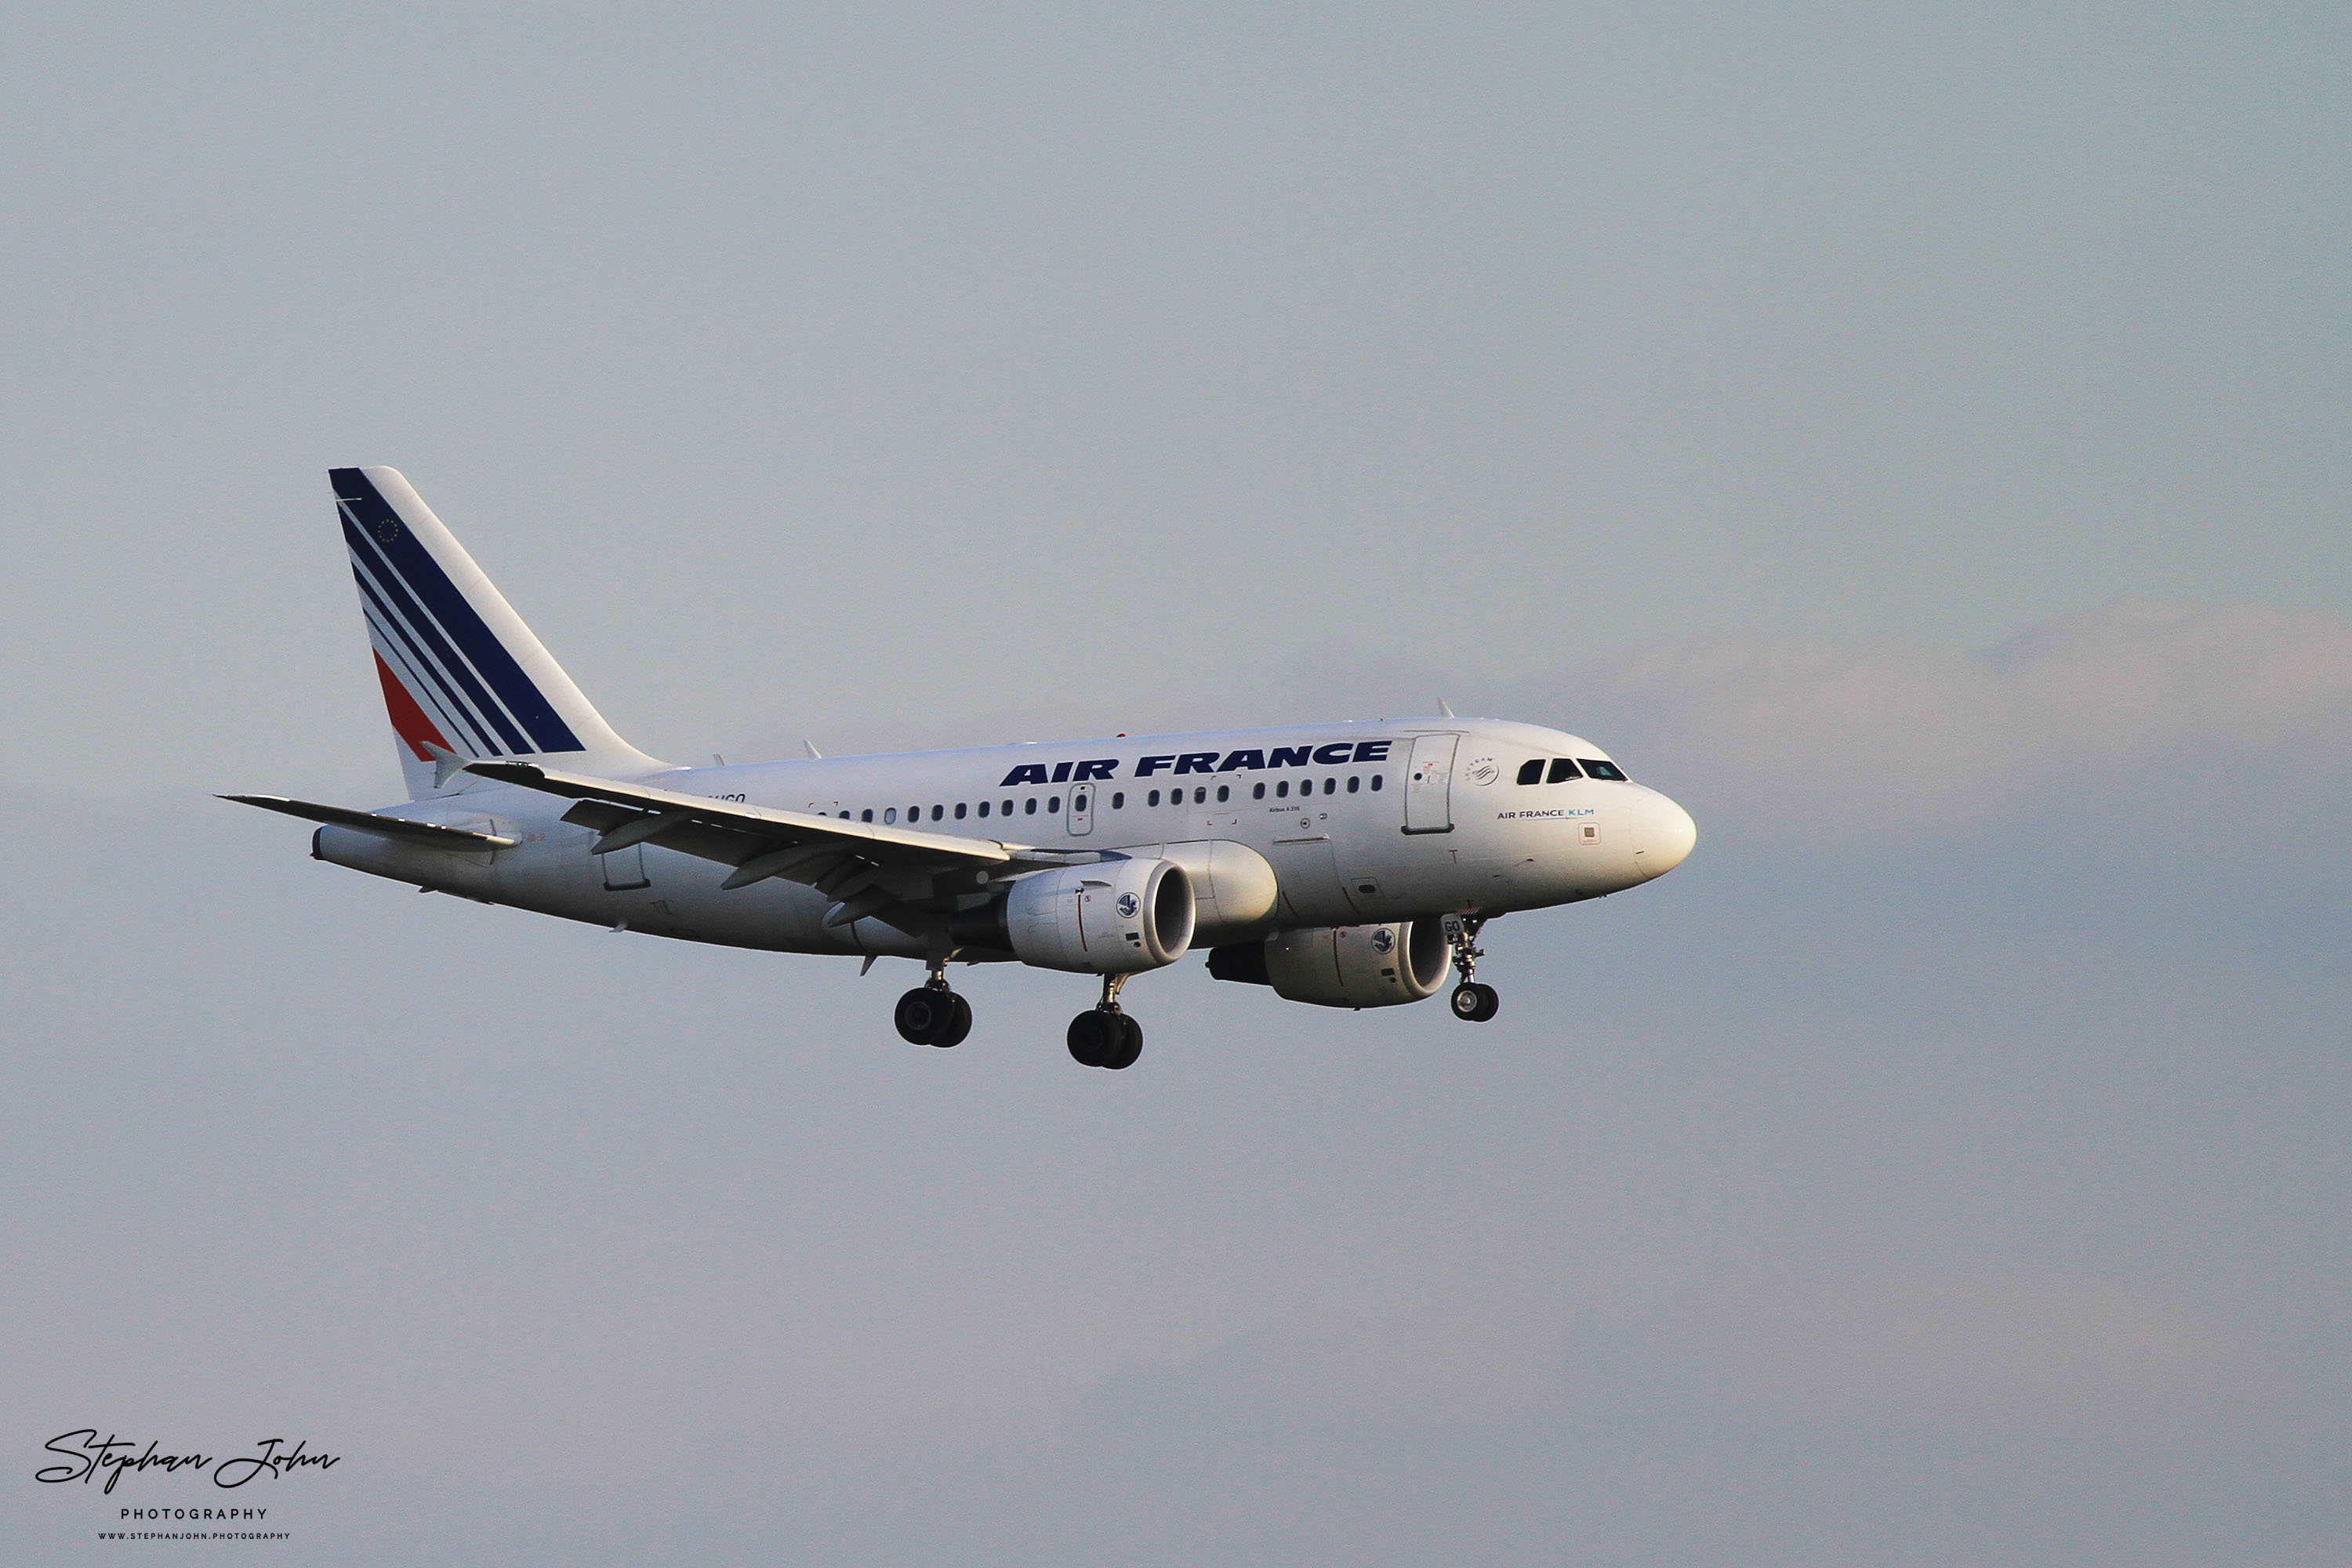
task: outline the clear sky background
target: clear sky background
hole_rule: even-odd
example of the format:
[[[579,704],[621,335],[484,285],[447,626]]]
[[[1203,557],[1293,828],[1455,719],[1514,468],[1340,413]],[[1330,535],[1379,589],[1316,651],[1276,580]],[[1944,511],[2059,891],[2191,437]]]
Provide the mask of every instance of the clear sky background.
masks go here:
[[[2352,1536],[2352,1000],[2344,889],[2352,874],[2352,23],[2324,5],[891,9],[79,6],[0,17],[0,425],[9,568],[0,584],[0,813],[16,882],[0,925],[8,1005],[0,1154],[0,1528],[47,1561],[110,1561],[117,1507],[222,1500],[185,1477],[129,1479],[112,1500],[31,1481],[44,1439],[85,1424],[208,1450],[298,1433],[347,1459],[261,1498],[296,1535],[272,1562],[2315,1563]],[[1074,1068],[1058,1035],[1091,987],[1044,973],[973,972],[974,1037],[951,1054],[898,1043],[887,1009],[912,970],[696,949],[428,897],[309,862],[300,827],[206,798],[245,789],[375,805],[400,793],[322,469],[401,467],[625,735],[681,761],[1433,710],[1438,701],[1586,732],[1696,815],[1699,852],[1633,895],[1491,928],[1499,1020],[1293,1008],[1185,965],[1129,990],[1151,1043],[1127,1075]]]

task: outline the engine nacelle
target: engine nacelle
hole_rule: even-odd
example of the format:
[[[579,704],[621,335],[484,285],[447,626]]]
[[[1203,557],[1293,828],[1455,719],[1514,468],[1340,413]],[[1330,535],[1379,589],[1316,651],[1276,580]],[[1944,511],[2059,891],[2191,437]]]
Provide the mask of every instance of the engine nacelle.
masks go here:
[[[1255,943],[1218,949],[1211,956],[1210,969],[1217,978],[1268,984],[1286,1000],[1357,1009],[1419,1002],[1437,993],[1447,976],[1450,954],[1442,920],[1427,919],[1383,924],[1297,930]]]
[[[1100,974],[1133,973],[1164,966],[1181,957],[1190,946],[1194,928],[1194,893],[1183,868],[1159,858],[1133,858],[1061,868],[1021,878],[1011,884],[1004,902],[990,912],[1001,921],[1002,941],[1022,963],[1047,968]]]
[[[1229,840],[1200,840],[1169,843],[1158,849],[1161,856],[1185,868],[1197,902],[1195,939],[1209,944],[1228,942],[1265,921],[1276,909],[1279,888],[1274,868],[1262,854],[1244,844]]]

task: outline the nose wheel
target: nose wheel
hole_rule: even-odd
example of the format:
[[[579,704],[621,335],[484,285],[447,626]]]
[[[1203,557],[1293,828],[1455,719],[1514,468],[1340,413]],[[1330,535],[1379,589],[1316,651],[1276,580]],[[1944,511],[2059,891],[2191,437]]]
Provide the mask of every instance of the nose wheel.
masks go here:
[[[1117,997],[1128,976],[1106,976],[1103,1001],[1097,1006],[1074,1017],[1066,1033],[1066,1043],[1072,1058],[1082,1066],[1124,1070],[1139,1059],[1144,1035],[1139,1024],[1121,1009]]]
[[[1475,980],[1475,963],[1485,953],[1475,942],[1486,918],[1465,915],[1447,922],[1448,942],[1453,951],[1453,962],[1462,979],[1449,997],[1453,1016],[1465,1022],[1485,1022],[1493,1019],[1499,1012],[1499,997],[1496,988]]]
[[[1493,986],[1476,983],[1463,983],[1451,993],[1451,1005],[1454,1015],[1464,1021],[1485,1022],[1496,1016],[1499,1009],[1499,995]]]
[[[946,1048],[958,1045],[968,1036],[973,1020],[969,1001],[950,990],[941,978],[903,994],[894,1011],[894,1024],[902,1037],[910,1043]]]

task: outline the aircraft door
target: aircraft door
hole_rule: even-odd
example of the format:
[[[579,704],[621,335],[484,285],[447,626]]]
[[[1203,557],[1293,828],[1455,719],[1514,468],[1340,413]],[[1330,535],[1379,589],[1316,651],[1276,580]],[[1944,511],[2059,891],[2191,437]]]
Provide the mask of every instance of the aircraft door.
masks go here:
[[[1403,831],[1408,834],[1434,834],[1453,831],[1450,812],[1450,786],[1454,755],[1461,736],[1454,733],[1425,734],[1415,737],[1407,771],[1405,792],[1406,820]]]
[[[1090,834],[1093,822],[1095,784],[1089,783],[1082,783],[1074,786],[1068,799],[1066,816],[1067,832],[1074,837],[1083,837]]]

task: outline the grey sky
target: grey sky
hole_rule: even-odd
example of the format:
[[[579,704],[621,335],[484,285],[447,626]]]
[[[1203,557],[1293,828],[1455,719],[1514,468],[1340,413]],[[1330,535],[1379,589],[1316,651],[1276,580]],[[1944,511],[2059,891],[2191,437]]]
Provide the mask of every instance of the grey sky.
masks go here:
[[[0,597],[10,1090],[0,1116],[0,1524],[54,1561],[102,1560],[100,1504],[29,1482],[40,1441],[86,1422],[209,1446],[299,1430],[352,1456],[333,1477],[280,1486],[296,1562],[2309,1563],[2341,1549],[2352,1394],[2345,885],[2352,752],[2347,23],[2337,9],[2150,7],[1055,12],[18,7],[0,21],[0,301],[12,565]],[[904,1047],[885,1017],[902,974],[609,936],[313,866],[298,828],[202,798],[252,788],[370,805],[399,793],[322,469],[402,467],[625,735],[678,760],[1404,711],[1453,702],[1584,731],[1694,809],[1701,848],[1676,876],[1624,898],[1494,927],[1497,1022],[1287,1008],[1186,967],[1133,988],[1152,1044],[1136,1073],[1077,1073],[1057,1044],[1078,981],[976,971],[977,1031],[953,1054]]]

